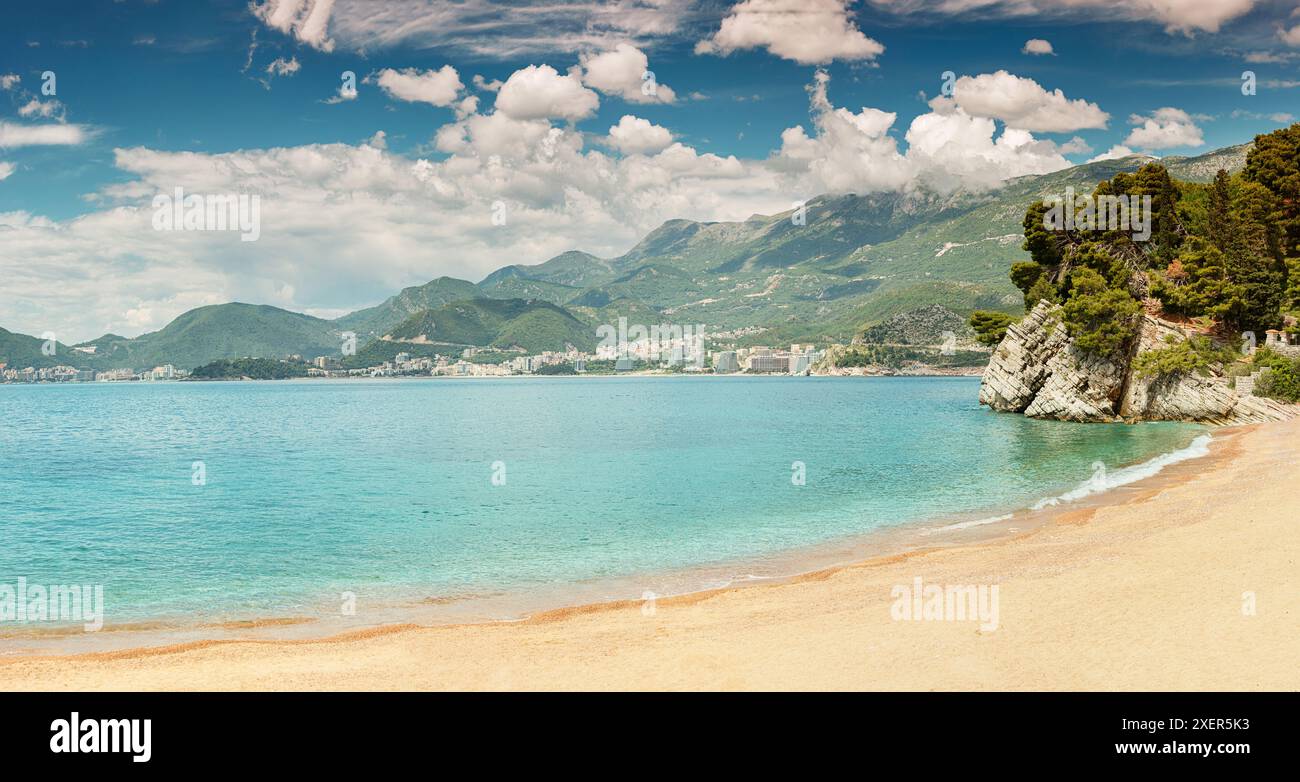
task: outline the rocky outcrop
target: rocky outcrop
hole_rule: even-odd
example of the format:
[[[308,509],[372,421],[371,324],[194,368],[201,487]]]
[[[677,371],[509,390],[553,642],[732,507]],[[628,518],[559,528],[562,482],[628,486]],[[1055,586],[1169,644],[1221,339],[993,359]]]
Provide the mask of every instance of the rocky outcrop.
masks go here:
[[[1123,368],[1114,363],[1090,357],[1076,348],[1059,319],[1059,309],[1043,302],[1021,321],[1009,327],[1006,336],[994,352],[982,379],[979,401],[997,411],[1023,413],[1030,416],[1075,421],[1109,421],[1116,419],[1116,403],[1120,396],[1124,377]]]
[[[1060,308],[1043,301],[1021,321],[1009,327],[1005,338],[995,351],[982,379],[979,401],[995,410],[1068,421],[1179,420],[1223,424],[1252,423],[1294,417],[1300,410],[1295,406],[1236,392],[1230,379],[1217,371],[1148,378],[1139,377],[1131,368],[1131,359],[1144,352],[1164,346],[1166,334],[1184,335],[1177,327],[1145,314],[1128,358],[1120,362],[1096,358],[1077,349],[1060,321]]]

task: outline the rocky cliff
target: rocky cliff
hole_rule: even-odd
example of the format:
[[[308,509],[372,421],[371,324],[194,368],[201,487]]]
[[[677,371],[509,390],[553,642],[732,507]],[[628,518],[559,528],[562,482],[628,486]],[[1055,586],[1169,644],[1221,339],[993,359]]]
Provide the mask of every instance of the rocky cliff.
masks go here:
[[[1295,417],[1298,407],[1255,396],[1238,394],[1229,378],[1217,374],[1203,375],[1195,373],[1154,378],[1141,378],[1131,367],[1133,357],[1163,345],[1166,334],[1182,334],[1176,327],[1145,314],[1127,359],[1116,361],[1100,359],[1077,349],[1060,320],[1060,307],[1042,302],[1020,322],[1009,327],[982,377],[979,401],[997,411],[1021,413],[1033,417],[1085,422],[1125,420],[1182,420],[1221,424],[1245,424]]]

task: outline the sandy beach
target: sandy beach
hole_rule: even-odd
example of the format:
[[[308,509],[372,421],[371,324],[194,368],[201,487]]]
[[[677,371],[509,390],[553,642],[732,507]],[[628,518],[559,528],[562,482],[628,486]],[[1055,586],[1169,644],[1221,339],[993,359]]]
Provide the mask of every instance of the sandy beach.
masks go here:
[[[779,582],[655,601],[589,606],[552,612],[519,622],[435,627],[391,626],[322,640],[201,642],[163,648],[61,657],[11,657],[0,660],[0,688],[7,690],[459,690],[570,689],[1127,690],[1300,690],[1300,501],[1293,475],[1300,448],[1300,420],[1216,432],[1209,456],[1178,464],[1093,507],[1057,514],[1050,524],[1003,539],[868,561]],[[969,619],[899,620],[896,588],[914,586],[918,577],[927,585],[997,586],[997,626],[992,629]]]

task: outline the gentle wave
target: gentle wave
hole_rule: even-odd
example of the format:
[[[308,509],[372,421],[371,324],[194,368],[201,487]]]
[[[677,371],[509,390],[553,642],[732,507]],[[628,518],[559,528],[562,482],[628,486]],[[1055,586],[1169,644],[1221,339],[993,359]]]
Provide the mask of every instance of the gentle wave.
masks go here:
[[[1106,470],[1103,462],[1095,462],[1093,477],[1061,495],[1041,499],[1029,506],[1029,510],[1036,511],[1066,503],[1070,503],[1154,476],[1170,465],[1207,455],[1212,437],[1207,434],[1198,436],[1184,448],[1162,454],[1147,461],[1115,470]],[[1015,512],[960,522],[922,531],[922,535],[964,529],[1007,521],[1015,517]]]
[[[1031,510],[1039,510],[1044,508],[1072,502],[1156,475],[1166,467],[1187,460],[1208,455],[1211,435],[1205,434],[1195,437],[1187,447],[1155,457],[1149,461],[1112,471],[1105,469],[1104,463],[1094,462],[1094,476],[1063,495],[1043,499],[1031,506]]]

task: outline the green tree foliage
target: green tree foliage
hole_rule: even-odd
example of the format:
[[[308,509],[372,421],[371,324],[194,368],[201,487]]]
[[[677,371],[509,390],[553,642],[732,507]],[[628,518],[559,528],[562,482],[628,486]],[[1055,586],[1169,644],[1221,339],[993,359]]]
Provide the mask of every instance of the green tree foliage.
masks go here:
[[[1133,368],[1140,377],[1165,377],[1186,375],[1196,371],[1201,371],[1214,364],[1232,361],[1236,356],[1232,349],[1218,347],[1207,337],[1193,337],[1181,339],[1172,334],[1165,337],[1166,345],[1140,354],[1133,362]]]
[[[1025,309],[1028,313],[1041,301],[1045,300],[1051,303],[1056,304],[1060,302],[1060,296],[1057,287],[1050,282],[1044,275],[1039,278],[1025,295]]]
[[[1026,295],[1036,282],[1043,276],[1044,270],[1043,266],[1036,262],[1018,262],[1011,265],[1010,277],[1014,285]]]
[[[1300,359],[1292,359],[1281,355],[1265,348],[1261,348],[1255,354],[1253,361],[1256,368],[1266,368],[1268,371],[1261,375],[1254,389],[1255,395],[1268,397],[1292,403],[1300,402]]]
[[[1016,320],[1005,313],[994,311],[975,311],[970,316],[969,323],[976,333],[976,338],[982,345],[997,346],[1005,336],[1008,327]]]
[[[1282,251],[1285,258],[1300,258],[1300,123],[1256,138],[1254,147],[1248,154],[1243,176],[1245,182],[1258,183],[1277,198],[1276,220],[1283,238]]]
[[[1101,274],[1087,266],[1071,272],[1070,295],[1063,308],[1063,318],[1067,331],[1081,350],[1108,358],[1117,358],[1136,332],[1136,321],[1140,308],[1136,300],[1125,290],[1112,288]]]
[[[257,358],[239,358],[218,360],[194,369],[191,374],[192,379],[238,379],[247,378],[257,380],[297,378],[307,376],[308,372],[306,365],[276,360]]]
[[[1022,223],[1025,239],[1022,249],[1029,252],[1034,262],[1043,268],[1054,268],[1060,265],[1062,259],[1057,244],[1057,237],[1044,225],[1044,216],[1050,207],[1039,200],[1030,206]]]
[[[1181,243],[1184,231],[1177,210],[1181,195],[1181,189],[1165,168],[1157,163],[1148,163],[1133,174],[1121,173],[1111,179],[1110,188],[1115,195],[1152,196],[1151,207],[1152,232],[1148,244],[1147,254],[1161,260],[1172,259]],[[1128,236],[1124,234],[1123,239],[1127,240]]]

